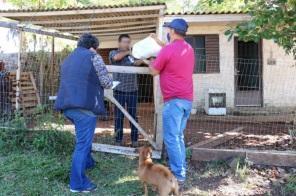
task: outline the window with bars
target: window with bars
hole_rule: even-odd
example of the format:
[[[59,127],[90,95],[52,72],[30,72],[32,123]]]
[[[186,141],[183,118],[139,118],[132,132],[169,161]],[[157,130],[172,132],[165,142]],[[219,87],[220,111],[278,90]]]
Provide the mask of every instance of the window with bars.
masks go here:
[[[185,38],[187,42],[191,44],[191,45],[194,49],[195,53],[195,68],[194,73],[218,73],[220,72],[219,59],[219,36],[218,34],[216,35],[192,35],[188,36]]]

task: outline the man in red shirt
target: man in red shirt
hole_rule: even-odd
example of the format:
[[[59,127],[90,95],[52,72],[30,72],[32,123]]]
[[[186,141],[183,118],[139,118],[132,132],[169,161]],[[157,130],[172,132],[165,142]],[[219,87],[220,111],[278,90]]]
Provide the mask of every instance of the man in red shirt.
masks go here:
[[[164,141],[168,155],[170,168],[178,180],[180,184],[183,184],[186,178],[186,153],[183,133],[186,127],[186,124],[191,112],[193,97],[193,80],[192,78],[194,66],[194,51],[190,45],[184,40],[188,27],[188,25],[186,21],[182,19],[176,19],[164,26],[169,28],[167,36],[168,38],[169,44],[163,47],[156,59],[150,66],[151,71],[153,75],[160,75],[160,85],[164,100],[163,115],[163,121]]]

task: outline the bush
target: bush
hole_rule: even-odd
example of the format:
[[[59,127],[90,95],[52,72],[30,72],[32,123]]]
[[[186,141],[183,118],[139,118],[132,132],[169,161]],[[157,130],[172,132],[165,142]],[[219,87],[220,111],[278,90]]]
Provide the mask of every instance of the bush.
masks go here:
[[[73,151],[74,145],[74,137],[71,133],[66,131],[47,130],[45,131],[38,131],[35,135],[33,139],[32,144],[33,148],[41,152],[48,154],[54,153],[55,154],[69,155]]]
[[[6,154],[12,151],[24,151],[29,150],[38,151],[47,154],[70,155],[73,150],[74,146],[74,141],[75,143],[74,136],[69,132],[65,131],[47,130],[37,131],[33,131],[25,129],[0,129],[0,152]]]
[[[36,127],[37,129],[48,130],[63,130],[64,124],[64,117],[60,113],[56,114],[54,112],[51,108],[46,105],[39,105],[35,110],[34,115],[33,121],[36,122]]]
[[[19,149],[25,149],[29,147],[29,131],[25,129],[11,128],[13,129],[0,129],[0,152],[4,153],[8,153]]]

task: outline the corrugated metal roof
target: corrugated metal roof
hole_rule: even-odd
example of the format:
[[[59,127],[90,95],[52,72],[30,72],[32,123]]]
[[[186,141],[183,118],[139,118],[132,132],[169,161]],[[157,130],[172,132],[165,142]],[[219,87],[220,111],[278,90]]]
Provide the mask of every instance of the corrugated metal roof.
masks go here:
[[[0,9],[0,13],[4,13],[8,12],[12,13],[13,12],[41,12],[60,11],[65,11],[78,10],[99,9],[118,8],[122,8],[137,7],[150,6],[154,6],[161,5],[166,6],[166,4],[164,3],[143,3],[139,4],[122,4],[116,5],[98,6],[81,6],[73,7],[73,6],[62,8],[37,8],[19,9]]]
[[[150,33],[155,32],[158,25],[158,20],[159,16],[163,16],[166,5],[163,3],[145,3],[143,4],[136,4],[108,6],[97,6],[75,7],[48,9],[24,9],[4,10],[0,10],[0,16],[15,20],[23,24],[40,26],[47,29],[53,29],[63,33],[69,33],[75,36],[78,36],[84,33],[92,33],[95,35],[108,39],[122,33],[132,34],[139,37],[145,37]]]
[[[245,11],[239,10],[241,11],[226,11],[222,10],[224,11],[206,11],[190,12],[167,12],[165,15],[171,16],[176,15],[209,15],[226,14],[244,14],[248,13]]]

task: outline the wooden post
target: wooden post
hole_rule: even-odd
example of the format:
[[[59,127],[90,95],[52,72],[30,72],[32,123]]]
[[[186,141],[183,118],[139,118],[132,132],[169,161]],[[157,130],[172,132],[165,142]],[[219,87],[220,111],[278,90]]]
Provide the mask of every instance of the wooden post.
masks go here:
[[[163,147],[163,135],[162,116],[163,100],[160,88],[159,76],[155,76],[153,80],[154,92],[154,98],[155,110],[156,128],[156,144],[157,150],[159,150],[161,151]],[[159,39],[162,40],[163,36],[163,13],[161,13],[161,15],[158,20],[157,33]]]
[[[54,89],[52,84],[54,83],[54,79],[55,79],[53,75],[54,75],[55,61],[55,36],[52,36],[52,45],[51,58],[52,62],[51,60],[50,72],[49,77],[51,79],[50,82],[50,95],[51,95],[55,94]]]
[[[15,108],[16,106],[16,111],[19,111],[20,107],[20,87],[21,71],[21,55],[23,40],[23,33],[22,29],[17,30],[19,31],[19,42],[18,59],[18,66],[16,72],[16,101]]]

